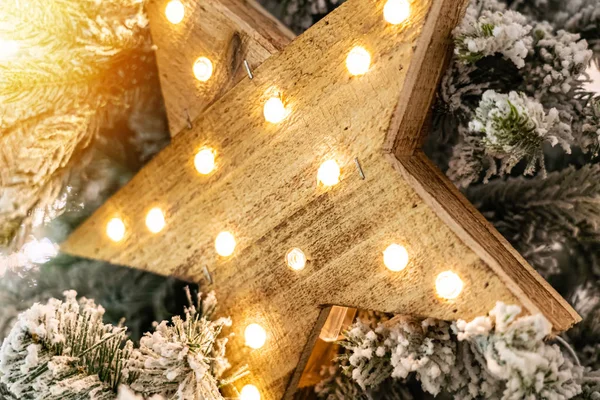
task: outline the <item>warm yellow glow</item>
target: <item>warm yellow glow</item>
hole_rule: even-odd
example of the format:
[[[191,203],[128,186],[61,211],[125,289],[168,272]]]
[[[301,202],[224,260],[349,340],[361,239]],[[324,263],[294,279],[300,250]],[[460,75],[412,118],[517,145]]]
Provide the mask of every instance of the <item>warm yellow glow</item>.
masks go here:
[[[185,10],[183,4],[178,0],[171,0],[167,5],[165,10],[165,14],[169,22],[176,24],[180,23],[184,19]]]
[[[254,349],[258,349],[264,346],[267,336],[266,331],[259,325],[254,323],[247,326],[244,334],[246,345]]]
[[[319,334],[320,339],[326,342],[334,342],[340,340],[340,334],[351,321],[347,321],[347,315],[352,321],[354,317],[354,312],[350,311],[350,309],[346,307],[336,306],[332,306],[328,316]]]
[[[215,241],[215,247],[217,252],[220,256],[227,257],[233,254],[236,246],[236,242],[234,236],[229,232],[226,231],[219,233]]]
[[[265,120],[271,123],[279,123],[285,118],[286,114],[286,110],[284,105],[282,101],[279,97],[271,97],[265,102],[263,111]]]
[[[340,168],[335,160],[328,160],[321,164],[318,171],[317,177],[318,181],[327,186],[332,186],[340,182]]]
[[[193,71],[194,75],[199,81],[206,82],[212,75],[213,71],[213,67],[212,63],[208,58],[204,57],[199,57],[195,62],[193,67]]]
[[[112,218],[108,223],[106,227],[106,231],[107,235],[112,241],[117,242],[121,241],[124,237],[126,228],[123,222],[120,218]]]
[[[441,273],[440,273],[436,279],[436,289],[438,294],[441,298],[448,299],[455,299],[461,292],[463,288],[464,284],[458,275],[451,271],[446,271]]]
[[[194,163],[196,170],[200,173],[205,175],[211,173],[215,168],[215,151],[210,148],[204,148],[197,153],[194,159]]]
[[[165,220],[163,212],[160,208],[153,208],[147,213],[146,220],[146,225],[149,230],[153,233],[157,233],[161,231],[165,226]]]
[[[259,391],[257,387],[253,385],[249,384],[243,387],[240,393],[240,400],[260,400],[261,396]]]
[[[295,270],[301,270],[305,268],[307,260],[306,256],[302,250],[298,248],[292,248],[286,255],[286,259],[287,265],[291,268]]]
[[[394,25],[399,24],[403,22],[409,17],[410,13],[410,3],[406,0],[387,0],[384,6],[383,12],[385,21],[389,23]]]
[[[351,75],[361,75],[365,74],[368,70],[371,62],[371,57],[368,51],[362,47],[356,45],[349,53],[346,59],[346,64],[347,68]]]
[[[19,50],[19,46],[18,42],[11,40],[6,40],[0,39],[0,61],[8,61],[16,55]]]
[[[383,258],[385,266],[392,271],[397,272],[403,270],[407,266],[409,259],[408,253],[406,249],[402,246],[397,244],[392,244],[387,247],[383,253]]]

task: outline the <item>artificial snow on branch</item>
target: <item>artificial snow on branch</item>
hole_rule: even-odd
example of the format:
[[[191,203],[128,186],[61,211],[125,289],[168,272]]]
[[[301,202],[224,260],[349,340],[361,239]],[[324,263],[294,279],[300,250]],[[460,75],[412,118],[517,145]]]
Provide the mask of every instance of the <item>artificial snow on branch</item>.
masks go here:
[[[462,60],[468,63],[473,63],[485,57],[499,54],[514,63],[518,68],[522,68],[525,64],[524,60],[531,49],[533,40],[529,34],[532,28],[524,16],[517,12],[504,10],[500,3],[489,2],[485,5],[490,8],[480,11],[481,7],[474,3],[468,9],[464,18],[461,23],[453,32],[455,39],[455,54]]]
[[[403,380],[412,375],[418,380],[425,391],[435,395],[444,392],[452,395],[456,399],[475,399],[479,398],[508,400],[517,399],[570,399],[582,393],[584,370],[565,357],[557,345],[545,343],[544,339],[551,333],[551,325],[542,315],[520,316],[521,308],[498,303],[488,316],[477,317],[470,322],[460,320],[454,323],[430,319],[420,320],[410,317],[398,317],[374,327],[359,321],[346,332],[342,344],[348,352],[345,356],[347,364],[342,367],[362,388],[375,388],[389,378]]]
[[[545,171],[542,143],[546,142],[553,146],[559,144],[565,152],[570,153],[570,143],[573,139],[570,126],[561,121],[557,110],[553,108],[546,112],[539,102],[521,93],[511,92],[508,95],[489,90],[484,93],[473,118],[469,123],[468,136],[454,149],[462,152],[450,162],[449,176],[464,186],[478,179],[484,164],[483,159],[488,158],[488,168],[485,175],[485,180],[496,174],[504,175],[510,172],[514,166],[522,160],[527,160],[524,174],[533,174],[538,166]],[[468,154],[481,161],[475,163],[463,153],[469,148]],[[500,167],[496,166],[496,160],[500,161]]]
[[[534,19],[532,15],[506,9],[506,5],[495,0],[473,0],[469,6],[465,17],[454,32],[455,56],[443,80],[435,110],[433,132],[426,147],[428,154],[459,187],[466,187],[472,183],[486,182],[495,175],[501,176],[512,173],[530,175],[539,170],[543,178],[545,171],[544,143],[560,144],[565,154],[570,154],[572,147],[578,147],[591,155],[596,155],[600,146],[597,101],[583,88],[588,79],[584,73],[593,55],[588,44],[578,33],[557,29],[560,25]],[[522,9],[523,2],[517,2],[510,7]]]
[[[229,319],[222,318],[212,322],[209,318],[217,305],[213,293],[208,295],[205,301],[187,309],[183,318],[175,317],[170,324],[165,321],[161,322],[153,333],[146,333],[138,350],[127,337],[125,328],[102,323],[104,309],[90,300],[83,298],[77,301],[75,291],[67,291],[64,302],[53,298],[45,305],[37,303],[19,316],[16,323],[2,345],[0,352],[0,383],[8,393],[20,399],[40,400],[93,398],[103,400],[115,399],[121,386],[121,398],[125,398],[130,390],[145,397],[160,395],[172,399],[187,400],[222,399],[218,386],[231,381],[220,381],[221,374],[230,366],[224,356],[226,339],[218,337],[223,327],[230,324]],[[123,390],[122,385],[129,386]]]

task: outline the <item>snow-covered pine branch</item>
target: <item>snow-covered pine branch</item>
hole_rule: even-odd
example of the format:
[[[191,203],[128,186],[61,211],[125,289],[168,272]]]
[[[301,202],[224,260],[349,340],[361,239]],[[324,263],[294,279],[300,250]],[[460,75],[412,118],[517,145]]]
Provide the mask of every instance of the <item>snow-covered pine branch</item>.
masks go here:
[[[142,397],[160,395],[179,400],[222,400],[218,386],[232,380],[220,380],[222,374],[229,366],[225,354],[226,338],[219,338],[222,328],[231,324],[228,318],[209,320],[216,306],[214,294],[210,293],[202,303],[188,308],[183,318],[175,317],[170,324],[165,321],[161,322],[153,333],[147,333],[138,349],[127,339],[125,328],[105,324],[101,321],[105,310],[90,300],[83,298],[77,301],[75,291],[67,291],[64,302],[53,298],[45,305],[37,303],[19,316],[16,323],[3,343],[0,352],[0,384],[14,397],[26,400],[50,400],[91,398],[101,400],[115,400],[120,387],[120,398],[126,398],[132,390]]]
[[[362,387],[374,388],[389,378],[403,380],[413,374],[425,391],[435,395],[442,392],[450,394],[456,399],[475,399],[479,398],[508,400],[515,399],[570,399],[582,393],[583,369],[564,357],[558,345],[545,343],[544,339],[551,333],[551,325],[542,315],[520,316],[521,308],[498,303],[488,316],[480,316],[469,322],[460,320],[454,323],[430,319],[420,320],[409,317],[398,317],[374,327],[358,321],[346,333],[342,344],[347,350],[345,371]]]

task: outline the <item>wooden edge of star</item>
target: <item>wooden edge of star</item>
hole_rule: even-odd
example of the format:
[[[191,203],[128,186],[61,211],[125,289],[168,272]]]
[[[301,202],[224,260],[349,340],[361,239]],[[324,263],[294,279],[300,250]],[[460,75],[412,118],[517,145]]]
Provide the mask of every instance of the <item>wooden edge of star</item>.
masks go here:
[[[581,318],[525,261],[422,153],[420,146],[437,85],[448,59],[451,45],[450,32],[461,16],[463,5],[450,0],[412,1],[410,21],[392,27],[381,19],[383,2],[368,0],[350,0],[254,69],[254,79],[243,78],[203,112],[125,186],[78,228],[61,247],[65,252],[205,283],[217,292],[223,314],[232,316],[234,323],[228,353],[233,366],[248,364],[253,374],[241,381],[256,384],[265,400],[292,395],[331,305],[448,319],[468,319],[487,313],[497,301],[521,305],[526,313],[542,313],[552,324],[555,332],[565,331]],[[434,283],[439,273],[450,268],[465,282],[463,292],[453,300],[437,297]],[[350,77],[345,66],[346,54],[358,44],[370,51],[373,61],[366,75]],[[410,256],[407,267],[395,273],[384,267],[381,254],[390,243],[402,243]],[[316,180],[318,167],[326,160],[336,160],[342,171],[339,184],[327,188]],[[271,95],[283,99],[288,114],[277,125],[264,121],[262,106]],[[253,321],[268,331],[265,347],[253,351],[244,345],[244,328]],[[216,149],[216,170],[200,176],[194,169],[194,155],[206,146]],[[214,240],[221,231],[231,231],[238,242],[231,257],[220,257],[215,252]],[[165,213],[166,226],[159,234],[150,233],[143,222],[149,209],[159,205]],[[284,256],[292,246],[305,250],[309,263],[299,272],[286,267]],[[125,222],[125,238],[113,243],[105,234],[107,221],[116,217]],[[172,72],[189,73],[188,64],[167,72],[169,79],[178,79]]]

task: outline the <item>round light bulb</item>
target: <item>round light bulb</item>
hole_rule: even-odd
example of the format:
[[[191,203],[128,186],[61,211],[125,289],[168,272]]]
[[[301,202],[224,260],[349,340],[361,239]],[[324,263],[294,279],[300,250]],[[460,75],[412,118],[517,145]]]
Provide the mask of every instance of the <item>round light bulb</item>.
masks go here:
[[[193,66],[193,72],[196,79],[200,81],[205,82],[212,76],[213,71],[213,67],[212,63],[208,58],[204,57],[199,57],[195,62]]]
[[[227,257],[233,254],[236,246],[236,242],[234,236],[229,232],[225,231],[218,234],[215,241],[215,247],[217,252],[220,256]]]
[[[388,0],[385,4],[383,10],[384,19],[389,23],[394,25],[399,24],[403,22],[409,17],[410,13],[410,3],[406,0]]]
[[[196,155],[194,159],[194,164],[197,171],[201,174],[205,175],[211,173],[215,168],[215,150],[208,148],[206,148],[199,151]]]
[[[167,20],[173,24],[177,24],[181,22],[184,18],[185,10],[183,4],[178,0],[172,0],[166,5],[165,13]]]
[[[112,218],[108,223],[106,227],[106,231],[107,235],[112,241],[117,242],[121,241],[124,238],[126,229],[123,221],[119,218]]]
[[[243,387],[240,393],[240,400],[260,400],[261,396],[259,391],[257,387],[253,385],[249,384]]]
[[[244,334],[246,345],[254,349],[258,349],[264,346],[266,341],[267,337],[266,331],[259,325],[254,323],[247,326]]]
[[[436,289],[438,294],[441,298],[448,299],[454,299],[459,296],[463,288],[464,284],[458,275],[451,271],[446,271],[439,274],[436,279]]]
[[[279,97],[271,97],[266,101],[264,105],[263,112],[265,120],[271,123],[278,123],[282,121],[286,116],[286,112],[285,107],[282,101]]]
[[[402,246],[397,244],[392,244],[387,247],[383,253],[383,258],[385,266],[392,271],[396,272],[401,271],[407,266],[409,259],[408,253],[406,249]]]
[[[327,186],[332,186],[339,183],[341,171],[339,166],[335,160],[328,160],[321,164],[318,171],[317,178],[321,183]]]
[[[306,256],[302,250],[298,248],[292,248],[286,255],[286,259],[287,265],[291,268],[295,270],[301,270],[305,268],[307,260]]]
[[[152,208],[147,214],[145,222],[148,229],[153,233],[157,233],[161,231],[165,226],[165,220],[163,212],[160,208]]]
[[[362,47],[356,45],[349,53],[346,59],[346,65],[348,70],[350,74],[356,76],[365,74],[368,70],[370,66],[371,57],[368,51]]]

